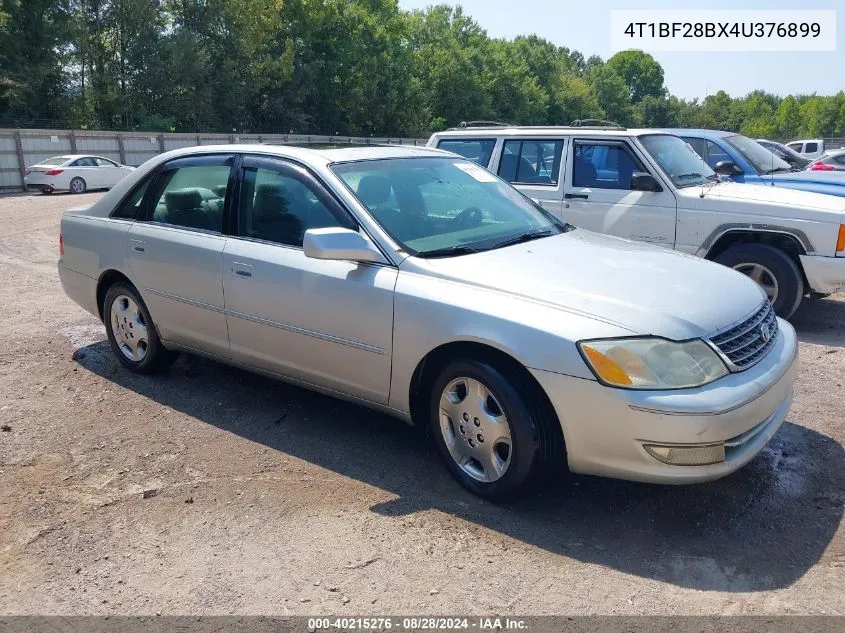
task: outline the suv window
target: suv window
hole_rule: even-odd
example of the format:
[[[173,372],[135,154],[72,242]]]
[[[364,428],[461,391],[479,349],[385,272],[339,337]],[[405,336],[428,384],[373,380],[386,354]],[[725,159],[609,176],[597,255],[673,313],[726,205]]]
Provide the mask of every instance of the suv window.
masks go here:
[[[805,152],[808,153],[813,153],[817,151],[818,151],[818,143],[812,142],[814,143],[807,143],[805,147]]]
[[[573,186],[597,188],[630,190],[632,173],[646,171],[641,162],[631,154],[627,147],[621,143],[598,143],[576,142],[574,149],[573,174]]]
[[[488,165],[496,143],[496,139],[444,139],[439,141],[437,148],[458,154],[486,168]]]
[[[304,234],[307,229],[344,226],[327,207],[309,185],[297,179],[294,175],[257,167],[246,167],[244,171],[238,222],[239,235],[302,248]]]
[[[530,184],[557,184],[563,144],[563,140],[507,140],[504,145],[498,171],[499,176],[508,182]]]
[[[161,174],[158,186],[160,192],[153,201],[153,221],[189,228],[211,231],[220,233],[222,229],[223,208],[230,172],[230,164],[209,164],[189,165],[166,170]]]

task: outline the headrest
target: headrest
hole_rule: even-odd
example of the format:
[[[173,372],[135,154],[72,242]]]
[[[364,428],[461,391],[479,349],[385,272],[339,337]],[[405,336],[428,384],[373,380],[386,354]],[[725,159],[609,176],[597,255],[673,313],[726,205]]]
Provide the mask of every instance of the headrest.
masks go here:
[[[390,198],[391,192],[391,187],[390,182],[386,176],[365,176],[360,181],[357,188],[357,194],[360,200],[366,205],[375,205],[385,202]]]
[[[168,211],[181,210],[188,210],[201,207],[202,203],[202,197],[199,191],[195,189],[184,189],[165,192],[165,203]]]

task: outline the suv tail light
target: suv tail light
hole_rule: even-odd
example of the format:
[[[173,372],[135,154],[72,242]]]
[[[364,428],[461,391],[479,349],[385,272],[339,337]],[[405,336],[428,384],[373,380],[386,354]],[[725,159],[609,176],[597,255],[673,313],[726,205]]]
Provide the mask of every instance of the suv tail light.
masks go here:
[[[50,176],[55,176],[60,174],[65,170],[59,169],[53,169],[55,170],[50,170],[45,172],[45,175]]]
[[[834,171],[835,169],[834,167],[823,163],[819,161],[815,161],[809,165],[808,169],[815,171]]]
[[[836,250],[837,253],[841,252],[845,252],[845,224],[841,224],[839,228]]]
[[[59,239],[59,250],[60,256],[64,256],[64,246],[63,237],[61,233],[60,232]]]

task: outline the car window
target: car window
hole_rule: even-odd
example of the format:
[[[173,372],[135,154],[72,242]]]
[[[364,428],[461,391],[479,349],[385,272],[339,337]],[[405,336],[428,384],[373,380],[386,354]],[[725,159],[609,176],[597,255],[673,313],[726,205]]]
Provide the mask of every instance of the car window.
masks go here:
[[[529,184],[557,184],[563,143],[562,140],[509,140],[504,143],[503,150],[499,165],[498,173],[500,177],[509,182]]]
[[[777,156],[772,152],[754,141],[742,135],[731,135],[723,138],[722,140],[738,152],[752,167],[757,173],[762,175],[772,173],[776,171],[790,171],[791,167],[788,163]]]
[[[59,157],[54,157],[41,161],[37,163],[38,165],[51,166],[57,166],[64,165],[68,160],[68,156],[57,156]]]
[[[707,152],[706,147],[706,142],[704,139],[696,137],[683,137],[683,140],[690,145],[690,146],[702,159],[706,159]]]
[[[805,152],[808,153],[813,153],[817,151],[818,151],[818,143],[813,142],[811,143],[807,143],[805,147]]]
[[[290,175],[269,169],[248,166],[244,171],[238,222],[239,235],[302,248],[304,234],[307,229],[344,226],[324,204],[309,185]]]
[[[458,154],[484,167],[488,166],[491,157],[496,143],[496,139],[441,139],[438,144],[438,148]]]
[[[787,144],[787,146],[794,150],[798,152],[801,152],[802,147],[802,143],[798,142],[795,142]]]
[[[362,161],[332,165],[332,169],[385,231],[408,253],[425,257],[449,256],[503,247],[528,235],[530,239],[556,234],[570,229],[508,184],[470,161],[445,156],[428,158],[408,158]]]
[[[96,158],[94,159],[97,165],[103,167],[116,167],[116,164],[113,162],[103,158]]]
[[[574,149],[573,174],[573,186],[606,189],[614,189],[631,190],[631,177],[634,172],[642,172],[646,171],[639,160],[631,154],[625,145],[620,143],[604,144],[576,141]]]
[[[834,159],[837,163],[845,165],[845,154],[841,154],[839,155],[834,157]]]
[[[70,167],[96,167],[97,165],[93,158],[82,158],[78,159],[72,163],[71,163]]]
[[[218,232],[222,231],[223,208],[230,171],[229,165],[190,165],[164,171],[162,175],[163,186],[153,202],[153,221],[189,228]]]
[[[715,169],[716,164],[722,161],[732,160],[730,155],[713,141],[708,140],[706,141],[707,153],[707,162],[710,167]]]
[[[141,207],[147,190],[152,179],[149,178],[139,185],[127,198],[126,197],[112,214],[111,217],[125,219],[139,219]]]

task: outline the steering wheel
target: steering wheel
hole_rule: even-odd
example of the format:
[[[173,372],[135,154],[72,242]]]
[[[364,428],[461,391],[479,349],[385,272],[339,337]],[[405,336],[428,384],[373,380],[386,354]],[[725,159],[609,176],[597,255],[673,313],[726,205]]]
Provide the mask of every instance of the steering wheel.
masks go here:
[[[459,228],[464,229],[473,228],[481,225],[483,221],[483,214],[480,208],[473,206],[463,210],[453,218],[453,221]]]

